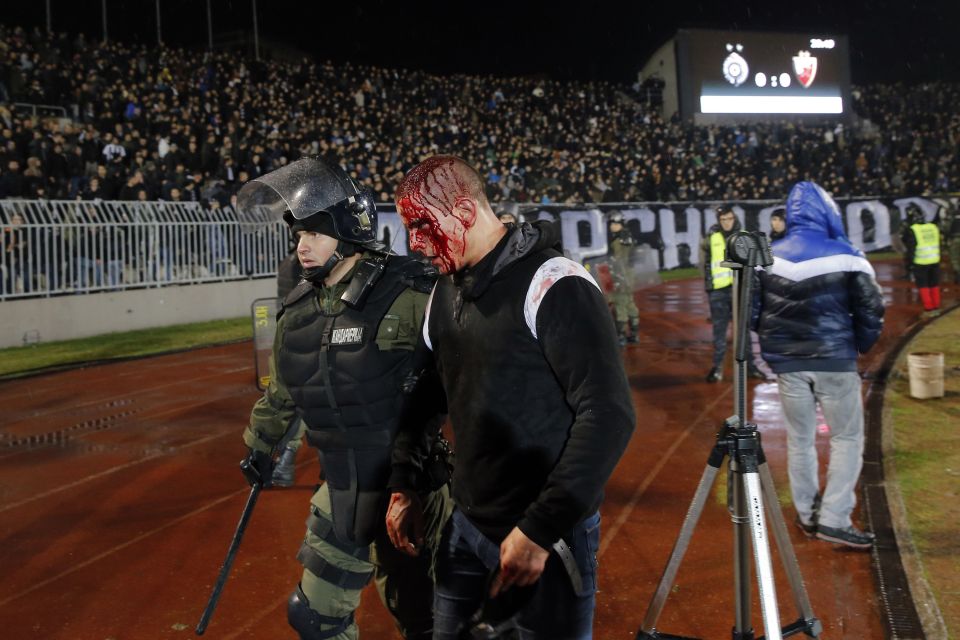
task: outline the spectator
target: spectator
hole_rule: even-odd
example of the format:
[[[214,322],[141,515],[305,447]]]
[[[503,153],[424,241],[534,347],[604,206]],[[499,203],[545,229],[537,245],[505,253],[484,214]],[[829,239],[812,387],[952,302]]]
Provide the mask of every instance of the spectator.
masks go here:
[[[773,242],[782,239],[786,234],[786,220],[785,211],[778,209],[771,214],[770,221],[771,225],[770,242]]]
[[[2,259],[3,277],[2,282],[4,295],[26,291],[30,289],[27,279],[26,266],[29,261],[27,235],[23,227],[23,217],[16,213],[11,216],[10,223],[3,228],[3,234],[0,244],[2,248]]]
[[[49,137],[60,125],[0,113],[2,124],[10,129],[0,166],[4,173],[11,158],[24,167],[29,156],[40,157],[51,197],[76,197],[82,181],[104,162],[119,186],[139,167],[151,198],[168,192],[162,176],[142,166],[148,160],[168,175],[184,164],[183,176],[198,169],[236,188],[239,169],[255,177],[304,154],[345,153],[366,159],[356,169],[358,180],[373,186],[382,200],[391,200],[400,176],[426,154],[457,151],[488,177],[490,200],[574,202],[777,197],[800,177],[811,177],[840,196],[948,189],[960,171],[960,160],[947,141],[960,139],[960,84],[937,83],[911,87],[895,84],[857,88],[851,107],[865,122],[855,128],[775,122],[735,126],[700,125],[662,118],[646,80],[635,88],[606,82],[560,82],[540,79],[443,76],[357,65],[341,66],[304,60],[294,63],[241,61],[229,51],[198,58],[192,52],[163,46],[148,55],[145,45],[77,42],[76,55],[60,59],[62,88],[54,89],[38,50],[51,42],[25,38],[21,29],[0,26],[0,44],[13,60],[39,61],[17,67],[7,87],[11,100],[30,101],[38,89],[46,102],[62,105],[77,123],[62,133],[62,148],[71,164],[67,184],[48,167]],[[126,65],[138,73],[113,73]],[[85,166],[75,166],[74,152]]]
[[[855,528],[850,517],[856,503],[856,485],[862,465],[864,428],[860,378],[857,369],[857,356],[867,352],[879,338],[884,316],[883,299],[871,265],[844,235],[839,209],[829,195],[814,182],[799,182],[791,191],[787,201],[787,235],[775,246],[773,266],[760,273],[760,290],[754,315],[763,357],[777,375],[781,402],[787,425],[789,481],[799,526],[806,535],[862,550],[873,546],[874,534]],[[817,428],[816,403],[820,403],[830,434],[830,452],[826,487],[821,495],[815,441]]]

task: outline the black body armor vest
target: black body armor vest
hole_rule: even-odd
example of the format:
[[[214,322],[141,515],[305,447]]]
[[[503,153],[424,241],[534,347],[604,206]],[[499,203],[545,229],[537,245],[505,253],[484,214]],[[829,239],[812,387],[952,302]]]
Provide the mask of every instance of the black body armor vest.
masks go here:
[[[408,287],[402,272],[409,259],[395,256],[390,259],[383,277],[376,285],[361,309],[345,308],[334,316],[322,313],[312,283],[303,282],[284,300],[283,327],[278,368],[301,417],[306,422],[308,443],[318,448],[331,496],[335,534],[344,542],[365,546],[372,542],[381,521],[384,493],[391,469],[390,453],[402,397],[402,383],[408,371],[412,350],[381,351],[375,341],[380,325],[396,298]]]

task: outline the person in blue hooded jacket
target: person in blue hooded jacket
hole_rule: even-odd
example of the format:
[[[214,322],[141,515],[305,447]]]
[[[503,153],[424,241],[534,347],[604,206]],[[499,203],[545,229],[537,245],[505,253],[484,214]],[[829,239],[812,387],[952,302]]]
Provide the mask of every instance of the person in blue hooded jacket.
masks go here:
[[[850,517],[856,503],[856,485],[861,470],[864,441],[863,407],[857,357],[872,348],[882,331],[884,310],[883,299],[872,267],[863,254],[845,236],[838,206],[820,186],[812,182],[800,182],[793,187],[786,202],[786,236],[773,243],[774,264],[759,273],[760,288],[755,303],[754,318],[763,357],[778,377],[779,392],[788,432],[788,472],[798,525],[808,536],[856,548],[871,548],[874,535],[856,528]],[[825,490],[820,492],[819,463],[815,446],[817,402],[830,429],[830,454]]]

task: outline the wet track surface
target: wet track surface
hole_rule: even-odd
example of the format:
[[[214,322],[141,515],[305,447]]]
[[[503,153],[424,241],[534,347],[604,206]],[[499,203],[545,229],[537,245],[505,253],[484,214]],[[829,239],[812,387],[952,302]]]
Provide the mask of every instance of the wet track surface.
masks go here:
[[[239,436],[256,396],[251,347],[246,343],[63,372],[0,384],[0,637],[14,639],[145,639],[194,637],[193,629],[206,602],[248,491],[236,465],[246,453]],[[732,384],[705,384],[711,349],[706,299],[699,280],[668,283],[638,292],[643,338],[624,352],[638,416],[637,431],[606,492],[600,553],[600,581],[595,630],[597,639],[633,637],[642,620],[723,420],[733,412]],[[206,638],[293,638],[285,623],[285,602],[301,571],[295,559],[319,465],[304,447],[295,486],[262,494]],[[720,473],[657,627],[667,633],[712,638],[728,638],[734,619],[732,528],[726,506],[726,473]],[[824,624],[823,638],[880,639],[886,637],[882,610],[871,568],[871,555],[807,539],[790,524],[790,534],[816,615]],[[762,431],[764,448],[788,524],[793,520],[785,469],[785,435],[774,382],[750,384],[750,416]],[[877,269],[889,306],[882,343],[861,363],[868,385],[884,354],[918,321],[919,309],[906,282],[892,280],[897,266],[883,263]],[[372,589],[366,591],[359,619],[364,638],[393,638],[392,625]],[[773,556],[781,618],[785,624],[797,617],[775,548]],[[760,634],[762,626],[754,581],[753,622]],[[822,433],[817,442],[825,459],[827,439]],[[948,290],[945,304],[957,295]]]

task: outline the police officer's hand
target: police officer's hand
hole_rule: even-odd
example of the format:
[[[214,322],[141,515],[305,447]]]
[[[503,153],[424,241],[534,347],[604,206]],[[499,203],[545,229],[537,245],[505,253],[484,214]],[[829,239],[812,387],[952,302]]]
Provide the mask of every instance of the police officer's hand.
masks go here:
[[[549,551],[539,546],[526,536],[519,528],[515,527],[502,542],[500,546],[500,564],[499,571],[492,582],[489,596],[493,597],[515,585],[520,586],[528,586],[537,581],[542,573],[549,555]]]
[[[243,474],[246,479],[251,486],[258,486],[262,488],[269,488],[272,484],[272,478],[274,463],[272,456],[268,454],[251,448],[248,457],[242,461],[240,466]]]
[[[386,526],[389,539],[396,549],[407,555],[416,557],[419,553],[424,541],[424,530],[423,509],[419,497],[415,492],[401,490],[392,493],[386,515]]]

